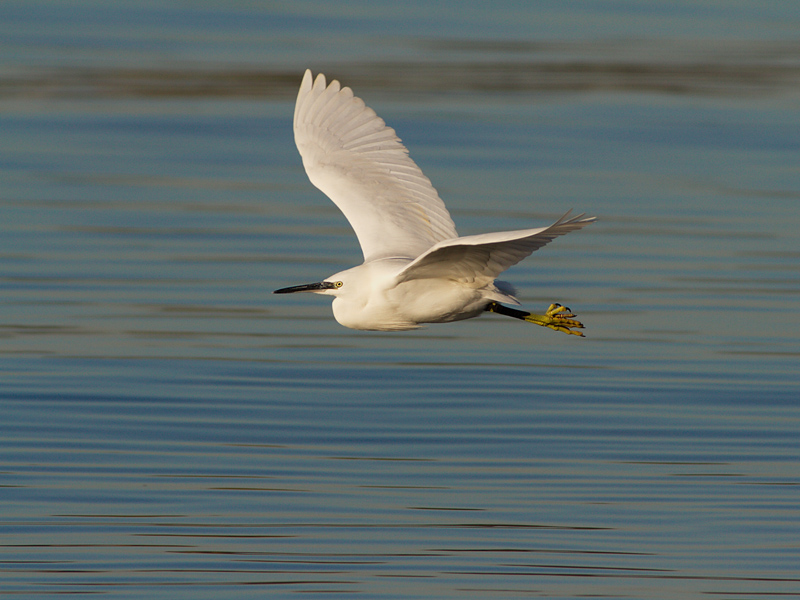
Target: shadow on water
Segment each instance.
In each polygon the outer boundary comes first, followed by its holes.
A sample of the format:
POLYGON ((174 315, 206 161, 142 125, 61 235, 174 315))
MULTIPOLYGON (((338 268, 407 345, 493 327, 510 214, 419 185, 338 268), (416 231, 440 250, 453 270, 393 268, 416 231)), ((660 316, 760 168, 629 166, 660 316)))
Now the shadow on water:
MULTIPOLYGON (((419 44, 431 54, 422 62, 370 62, 308 65, 312 70, 325 72, 361 92, 378 88, 395 94, 476 92, 503 93, 618 91, 725 97, 791 91, 800 84, 800 45, 793 42, 638 42, 634 40, 589 43, 573 42, 542 42, 538 43, 461 40, 420 40, 419 44)), ((217 98, 292 98, 297 94, 298 70, 230 67, 213 69, 174 67, 129 68, 99 67, 85 68, 33 69, 0 76, 0 98, 217 98)))

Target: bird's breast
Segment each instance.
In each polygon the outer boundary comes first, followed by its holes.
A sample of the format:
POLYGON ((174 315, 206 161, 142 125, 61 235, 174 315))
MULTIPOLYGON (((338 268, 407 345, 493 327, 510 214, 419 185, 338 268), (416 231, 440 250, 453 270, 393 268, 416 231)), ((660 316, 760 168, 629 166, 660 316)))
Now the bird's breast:
POLYGON ((371 301, 361 302, 357 300, 342 297, 334 298, 332 307, 334 316, 338 323, 351 329, 381 331, 397 331, 415 329, 419 327, 418 322, 405 318, 391 303, 371 301))

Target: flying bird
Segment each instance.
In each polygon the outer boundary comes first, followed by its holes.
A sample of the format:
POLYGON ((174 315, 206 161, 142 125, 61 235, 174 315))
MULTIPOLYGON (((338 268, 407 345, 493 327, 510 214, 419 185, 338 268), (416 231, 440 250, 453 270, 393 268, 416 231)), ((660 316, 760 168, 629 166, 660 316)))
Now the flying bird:
POLYGON ((421 324, 450 322, 476 317, 487 311, 502 314, 562 332, 582 336, 583 325, 568 308, 554 302, 541 316, 505 305, 519 305, 511 285, 494 279, 499 275, 557 237, 582 228, 596 219, 568 213, 548 227, 482 234, 459 237, 449 213, 431 183, 414 162, 393 129, 348 88, 335 80, 328 84, 323 73, 313 78, 310 70, 305 71, 294 110, 294 137, 310 182, 328 196, 344 214, 357 235, 364 257, 363 264, 329 276, 324 281, 278 289, 275 294, 309 292, 333 296, 332 308, 335 319, 345 327, 361 330, 395 331, 419 328, 421 324))

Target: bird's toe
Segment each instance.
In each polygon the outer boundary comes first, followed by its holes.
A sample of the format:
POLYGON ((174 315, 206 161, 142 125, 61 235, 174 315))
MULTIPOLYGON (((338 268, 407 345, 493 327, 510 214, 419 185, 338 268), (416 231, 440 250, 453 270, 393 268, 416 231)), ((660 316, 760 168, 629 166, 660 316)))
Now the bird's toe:
POLYGON ((554 330, 569 334, 585 337, 580 331, 574 331, 574 329, 583 329, 584 325, 573 317, 577 316, 569 308, 557 303, 552 303, 544 315, 529 315, 526 320, 554 330))

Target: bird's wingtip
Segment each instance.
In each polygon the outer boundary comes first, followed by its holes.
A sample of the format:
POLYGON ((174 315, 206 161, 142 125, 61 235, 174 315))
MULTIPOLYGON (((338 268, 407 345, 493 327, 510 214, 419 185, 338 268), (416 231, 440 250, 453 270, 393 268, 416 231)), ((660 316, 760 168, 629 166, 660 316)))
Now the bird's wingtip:
POLYGON ((580 223, 587 224, 595 222, 598 218, 596 216, 592 216, 586 217, 586 213, 580 213, 576 215, 571 216, 573 209, 569 209, 555 224, 572 223, 580 223))

